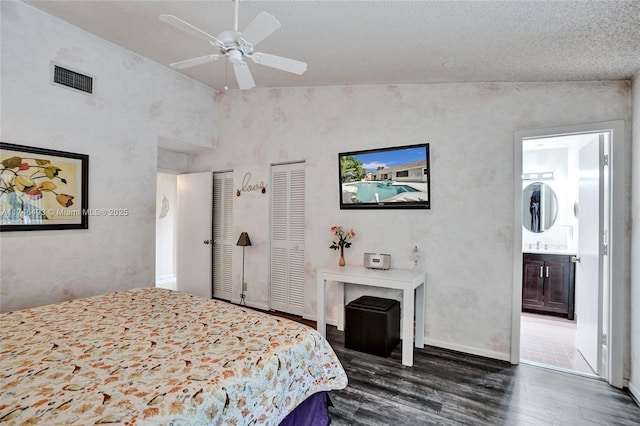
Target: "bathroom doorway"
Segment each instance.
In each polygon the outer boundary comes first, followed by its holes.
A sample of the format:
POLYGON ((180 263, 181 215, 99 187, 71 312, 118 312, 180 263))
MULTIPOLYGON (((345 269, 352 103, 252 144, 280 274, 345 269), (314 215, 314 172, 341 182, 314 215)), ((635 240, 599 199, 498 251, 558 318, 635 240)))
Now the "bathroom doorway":
POLYGON ((610 248, 612 201, 611 175, 615 175, 610 166, 614 134, 620 138, 623 134, 623 124, 616 122, 570 129, 533 132, 517 132, 515 141, 520 159, 516 158, 516 172, 523 177, 516 187, 517 203, 515 224, 521 231, 514 248, 514 324, 512 362, 525 362, 545 367, 603 378, 616 385, 622 369, 617 347, 610 344, 612 323, 616 332, 623 318, 612 309, 611 264, 610 248), (617 360, 612 367, 611 359, 617 360))

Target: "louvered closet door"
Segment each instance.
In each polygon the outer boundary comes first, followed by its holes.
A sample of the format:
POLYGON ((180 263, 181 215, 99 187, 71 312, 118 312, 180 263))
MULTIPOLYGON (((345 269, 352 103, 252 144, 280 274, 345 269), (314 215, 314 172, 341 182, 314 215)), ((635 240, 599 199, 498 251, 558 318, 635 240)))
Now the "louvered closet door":
POLYGON ((270 281, 271 285, 270 300, 271 309, 300 315, 304 313, 305 260, 305 163, 272 166, 271 203, 271 266, 270 281))
POLYGON ((232 257, 234 244, 233 237, 233 202, 234 198, 233 179, 233 172, 226 172, 224 173, 214 173, 213 186, 213 271, 213 296, 221 299, 230 300, 232 297, 232 257))

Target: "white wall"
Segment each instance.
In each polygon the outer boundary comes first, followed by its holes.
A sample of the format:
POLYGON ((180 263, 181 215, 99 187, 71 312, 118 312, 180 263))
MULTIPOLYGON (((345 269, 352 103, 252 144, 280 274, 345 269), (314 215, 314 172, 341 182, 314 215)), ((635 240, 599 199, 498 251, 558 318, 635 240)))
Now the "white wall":
MULTIPOLYGON (((364 251, 391 253, 393 268, 410 268, 409 253, 415 244, 424 252, 427 281, 426 339, 428 343, 508 359, 510 350, 514 231, 513 226, 513 132, 520 130, 630 118, 630 94, 627 82, 579 82, 548 84, 452 84, 261 89, 219 95, 219 137, 216 155, 200 155, 191 163, 191 170, 235 170, 237 186, 247 170, 258 180, 268 180, 271 163, 307 160, 306 317, 316 317, 316 269, 338 263, 337 253, 329 249, 332 224, 353 227, 358 234, 346 254, 347 264, 361 264, 364 251), (341 211, 339 207, 337 152, 416 143, 431 142, 432 209, 427 211, 396 210, 392 211, 341 211)), ((268 223, 269 197, 253 193, 238 197, 233 211, 236 234, 250 225, 253 245, 248 259, 247 280, 253 283, 249 303, 268 304, 268 223)), ((234 292, 239 293, 241 265, 234 260, 234 292)), ((336 318, 337 304, 329 298, 329 317, 336 318)), ((350 290, 347 299, 357 297, 362 291, 350 290)))
POLYGON ((216 136, 216 92, 165 67, 96 37, 20 2, 2 2, 1 7, 1 121, 0 138, 3 142, 89 154, 89 207, 93 209, 126 208, 130 213, 125 217, 90 217, 89 230, 15 232, 3 232, 0 237, 1 311, 13 310, 117 290, 153 285, 155 280, 155 222, 157 147, 159 137, 185 141, 202 146, 212 146, 216 136), (49 84, 50 64, 51 60, 95 77, 95 94, 91 96, 49 84))
POLYGON ((177 152, 159 148, 158 151, 158 156, 157 167, 159 172, 174 174, 184 173, 188 168, 189 153, 177 152))
POLYGON ((631 372, 630 376, 629 387, 636 399, 640 402, 640 71, 633 80, 633 131, 632 144, 633 160, 632 193, 631 248, 631 286, 630 309, 630 366, 631 372))

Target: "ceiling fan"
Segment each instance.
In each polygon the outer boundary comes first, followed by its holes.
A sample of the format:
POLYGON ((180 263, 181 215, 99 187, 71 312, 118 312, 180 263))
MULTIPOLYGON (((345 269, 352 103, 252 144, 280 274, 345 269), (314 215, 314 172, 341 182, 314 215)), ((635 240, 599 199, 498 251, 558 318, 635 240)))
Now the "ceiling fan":
POLYGON ((218 49, 219 53, 210 54, 169 64, 173 69, 183 69, 218 60, 226 57, 232 65, 240 89, 250 89, 256 86, 250 70, 244 59, 248 58, 258 64, 300 75, 306 71, 308 65, 304 62, 274 55, 254 51, 254 46, 266 38, 279 28, 280 24, 275 17, 265 12, 260 12, 256 17, 245 29, 242 33, 238 31, 238 14, 239 0, 235 0, 235 17, 234 30, 224 31, 215 37, 173 15, 160 15, 160 20, 190 34, 202 38, 218 49))

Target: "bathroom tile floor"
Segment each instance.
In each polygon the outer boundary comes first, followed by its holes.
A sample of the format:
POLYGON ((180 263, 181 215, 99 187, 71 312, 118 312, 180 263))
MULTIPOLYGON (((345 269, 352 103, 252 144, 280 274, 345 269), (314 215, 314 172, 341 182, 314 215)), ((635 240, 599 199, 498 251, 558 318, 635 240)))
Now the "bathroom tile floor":
POLYGON ((576 348, 575 338, 576 330, 576 322, 559 317, 526 313, 521 313, 521 361, 530 362, 593 375, 593 371, 576 348))

